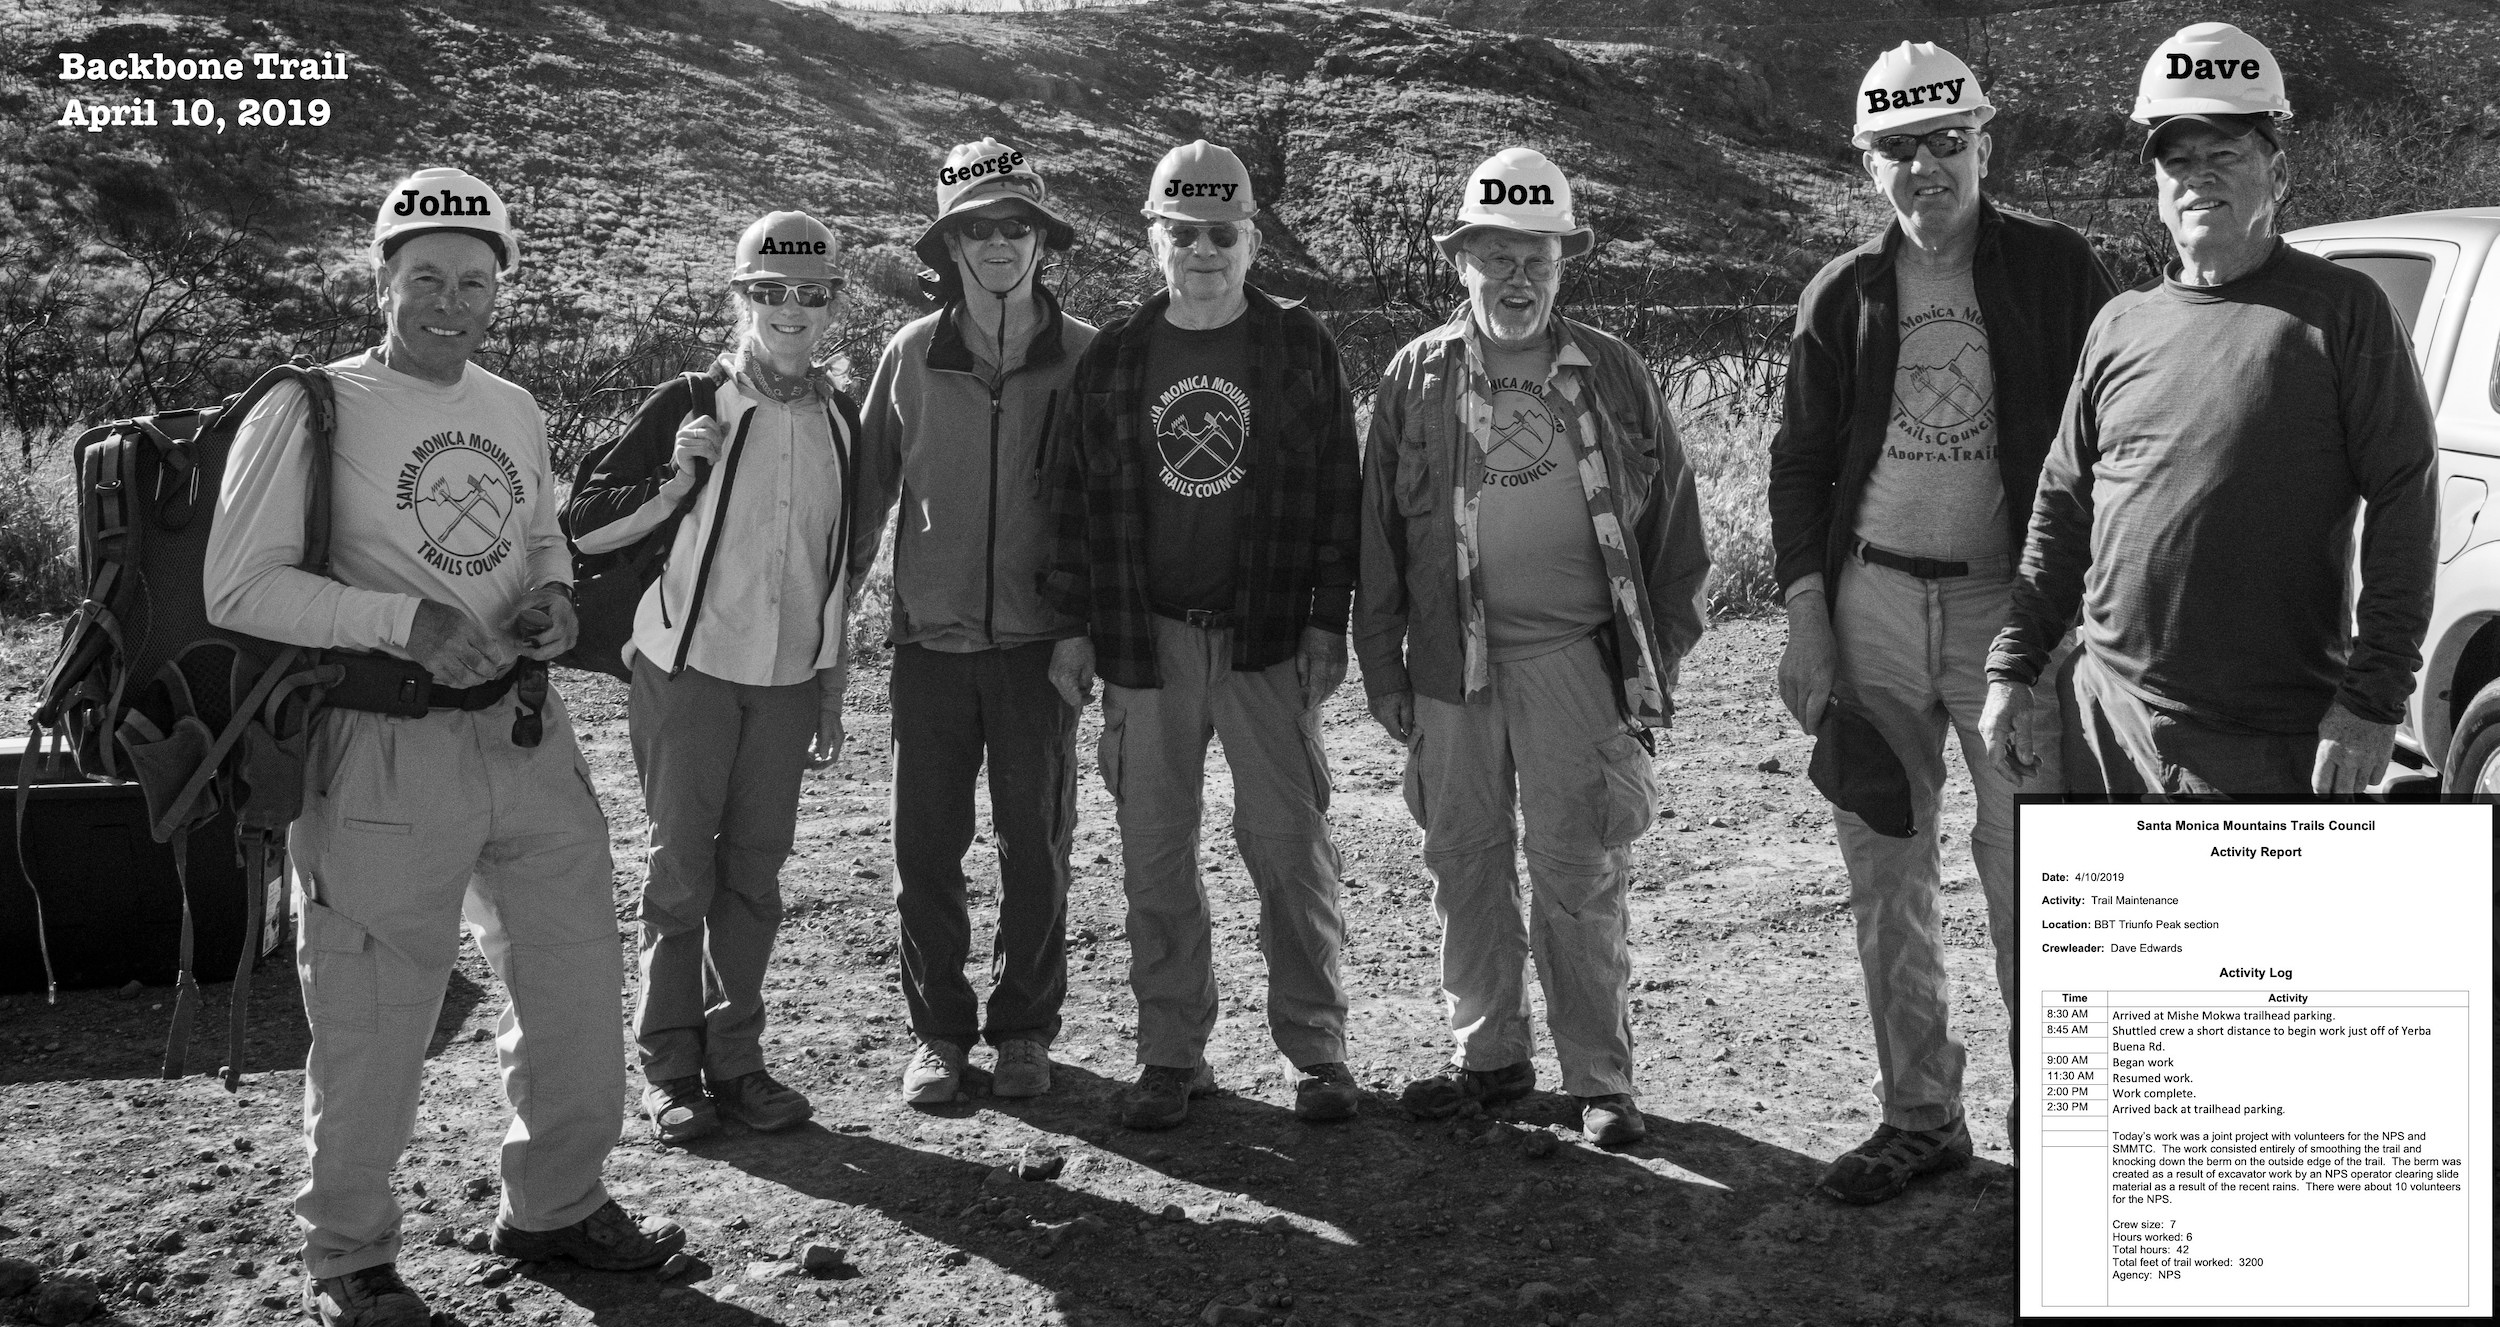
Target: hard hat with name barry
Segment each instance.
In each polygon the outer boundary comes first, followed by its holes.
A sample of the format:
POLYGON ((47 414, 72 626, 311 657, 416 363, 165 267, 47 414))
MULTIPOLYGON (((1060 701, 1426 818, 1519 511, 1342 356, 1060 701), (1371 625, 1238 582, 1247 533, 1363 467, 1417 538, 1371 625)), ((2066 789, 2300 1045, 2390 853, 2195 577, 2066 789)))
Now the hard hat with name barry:
POLYGON ((1561 255, 1567 259, 1587 253, 1593 244, 1593 231, 1577 221, 1571 188, 1561 169, 1534 148, 1510 147, 1482 162, 1468 178, 1454 229, 1433 238, 1445 255, 1453 256, 1469 234, 1486 228, 1536 235, 1552 235, 1561 238, 1561 255))
POLYGON ((827 226, 802 211, 776 211, 758 219, 743 232, 737 246, 732 282, 766 280, 821 283, 837 288, 844 283, 834 270, 839 241, 827 226))
POLYGON ((1996 113, 1974 73, 1959 57, 1932 42, 1904 42, 1878 56, 1862 78, 1855 105, 1852 144, 1862 149, 1871 147, 1874 139, 1897 129, 1958 114, 1968 116, 1971 128, 1985 125, 1996 113))
POLYGON ((989 137, 952 147, 938 172, 936 186, 937 215, 913 244, 913 253, 937 273, 953 270, 944 237, 951 224, 963 214, 1004 202, 1021 203, 1041 224, 1044 248, 1064 251, 1072 246, 1076 232, 1051 204, 1046 185, 1027 152, 989 137))
POLYGON ((377 268, 409 240, 426 233, 444 231, 470 235, 486 243, 495 252, 500 276, 510 278, 518 269, 518 238, 507 207, 498 194, 481 180, 457 168, 437 167, 418 170, 392 187, 377 211, 369 255, 377 268))
POLYGON ((1141 212, 1147 217, 1211 223, 1247 221, 1258 211, 1248 170, 1238 155, 1227 148, 1200 139, 1167 151, 1155 170, 1141 212))
POLYGON ((2231 24, 2211 22, 2185 26, 2157 48, 2144 66, 2130 119, 2149 126, 2139 156, 2150 162, 2167 132, 2185 124, 2206 124, 2232 138, 2255 132, 2271 143, 2278 143, 2278 124, 2293 116, 2280 66, 2263 43, 2231 24))

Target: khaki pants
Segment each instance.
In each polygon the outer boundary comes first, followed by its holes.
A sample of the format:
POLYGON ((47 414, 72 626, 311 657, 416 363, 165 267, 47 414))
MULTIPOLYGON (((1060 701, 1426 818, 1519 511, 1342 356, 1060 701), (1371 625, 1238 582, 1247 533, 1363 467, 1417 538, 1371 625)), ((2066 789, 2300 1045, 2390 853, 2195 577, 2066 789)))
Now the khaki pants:
POLYGON ((1254 673, 1232 672, 1230 629, 1203 630, 1156 616, 1153 621, 1161 688, 1132 689, 1106 684, 1099 764, 1116 804, 1122 843, 1132 988, 1139 1007, 1139 1064, 1184 1068, 1199 1066, 1217 1014, 1210 913, 1198 866, 1204 763, 1209 737, 1220 736, 1235 785, 1234 838, 1260 901, 1260 947, 1268 966, 1267 1012, 1274 1043, 1296 1067, 1343 1061, 1346 1001, 1339 975, 1342 927, 1338 896, 1340 862, 1325 821, 1331 783, 1315 710, 1304 709, 1293 659, 1254 673))
POLYGON ((1405 784, 1408 806, 1423 830, 1425 862, 1436 880, 1435 908, 1442 924, 1441 981, 1460 1066, 1486 1071, 1528 1061, 1534 1050, 1526 978, 1533 953, 1567 1093, 1583 1097, 1636 1092, 1627 996, 1630 967, 1626 912, 1631 844, 1652 824, 1657 791, 1650 753, 1625 727, 1616 686, 1593 638, 1528 659, 1492 666, 1490 702, 1460 705, 1418 695, 1405 784), (1522 818, 1531 897, 1528 922, 1521 917, 1515 833, 1522 818))
POLYGON ((777 873, 793 847, 798 790, 820 710, 817 680, 776 687, 732 683, 687 668, 674 678, 638 655, 629 700, 629 731, 650 822, 649 872, 640 898, 640 989, 633 1025, 643 1074, 652 1084, 703 1073, 717 1084, 765 1068, 760 1042, 766 1022, 762 988, 783 908, 777 873))
MULTIPOLYGON (((1853 814, 1835 809, 1839 843, 1851 880, 1851 906, 1877 1052, 1876 1092, 1885 1122, 1907 1130, 1943 1129, 1960 1113, 1966 1051, 1950 1024, 1940 897, 1942 857, 1938 821, 1946 770, 1942 749, 1948 733, 1957 733, 1975 786, 1978 818, 1970 847, 1985 899, 2000 996, 2010 1008, 2015 986, 2014 794, 2059 791, 2060 751, 2055 659, 2032 690, 2031 724, 2041 773, 2018 786, 2000 777, 1988 761, 1978 723, 1987 694, 1986 656, 2011 604, 2011 558, 1972 560, 1968 576, 1929 581, 1853 558, 1844 565, 1834 603, 1838 656, 1835 693, 1856 705, 1886 737, 1910 777, 1916 835, 1903 839, 1881 835, 1853 814)), ((2014 1054, 2014 1030, 2009 1020, 2008 1053, 2014 1054)))
POLYGON ((497 1049, 505 1093, 515 1113, 501 1150, 502 1221, 523 1230, 557 1229, 579 1221, 609 1200, 599 1174, 621 1127, 624 1081, 617 1003, 621 974, 606 827, 559 696, 550 691, 541 745, 522 749, 509 740, 517 704, 511 696, 479 712, 440 711, 415 720, 336 710, 321 715, 311 744, 307 809, 292 827, 288 848, 298 916, 298 964, 312 1037, 306 1068, 305 1120, 310 1174, 294 1203, 308 1274, 319 1279, 398 1259, 401 1212, 389 1182, 414 1126, 424 1066, 466 918, 510 999, 498 1023, 497 1049))

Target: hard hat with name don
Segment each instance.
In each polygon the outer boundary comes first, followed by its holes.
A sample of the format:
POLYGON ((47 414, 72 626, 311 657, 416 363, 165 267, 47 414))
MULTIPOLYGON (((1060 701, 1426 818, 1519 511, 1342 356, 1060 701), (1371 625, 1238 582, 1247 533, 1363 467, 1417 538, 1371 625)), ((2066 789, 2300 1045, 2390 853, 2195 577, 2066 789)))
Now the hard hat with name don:
POLYGON ((1560 237, 1563 258, 1582 256, 1593 246, 1593 232, 1576 219, 1571 188, 1561 169, 1533 148, 1513 147, 1502 150, 1479 165, 1468 179, 1454 229, 1434 237, 1444 254, 1453 257, 1469 232, 1489 228, 1560 237))
POLYGON ((1169 150, 1156 166, 1142 210, 1143 215, 1206 223, 1246 221, 1258 211, 1248 170, 1240 158, 1230 150, 1202 139, 1169 150))
POLYGON ((489 185, 457 168, 437 167, 419 170, 392 187, 377 211, 369 255, 377 267, 403 244, 421 234, 442 231, 473 235, 495 250, 500 276, 510 278, 518 271, 518 238, 505 203, 489 185))
POLYGON ((838 288, 843 281, 834 271, 839 242, 829 228, 809 215, 795 211, 778 211, 760 218, 743 232, 737 246, 732 282, 767 280, 790 282, 815 282, 838 288))
POLYGON ((1959 57, 1931 42, 1904 42, 1880 55, 1862 78, 1856 101, 1852 143, 1862 149, 1872 146, 1873 139, 1902 127, 1955 114, 1971 114, 1973 128, 1987 123, 1996 113, 1975 75, 1959 57))
POLYGON ((1050 205, 1047 187, 1026 152, 987 137, 951 148, 938 173, 936 189, 937 216, 914 243, 913 252, 934 271, 947 272, 953 267, 943 239, 950 220, 962 213, 986 208, 1001 202, 1021 203, 1040 220, 1045 248, 1064 251, 1073 246, 1074 228, 1050 205))

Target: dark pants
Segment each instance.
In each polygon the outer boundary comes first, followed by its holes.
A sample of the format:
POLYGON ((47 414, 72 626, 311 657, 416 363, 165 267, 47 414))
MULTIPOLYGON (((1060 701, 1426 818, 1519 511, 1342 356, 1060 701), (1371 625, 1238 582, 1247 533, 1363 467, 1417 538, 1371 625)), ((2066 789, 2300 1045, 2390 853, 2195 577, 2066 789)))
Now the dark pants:
POLYGON ((2310 793, 2318 735, 2228 731, 2149 705, 2116 680, 2086 647, 2076 650, 2059 688, 2068 727, 2063 739, 2067 791, 2078 793, 2209 796, 2252 798, 2310 793))
POLYGON ((910 644, 897 647, 891 673, 895 895, 900 920, 903 983, 912 1029, 920 1037, 969 1047, 977 1037, 992 1044, 1018 1037, 1049 1043, 1058 1032, 1065 989, 1065 921, 1070 849, 1075 822, 1074 751, 1076 716, 1046 679, 1052 643, 953 654, 910 644), (991 990, 986 1020, 963 970, 971 942, 963 860, 975 832, 974 793, 986 757, 1002 899, 991 961, 991 990))

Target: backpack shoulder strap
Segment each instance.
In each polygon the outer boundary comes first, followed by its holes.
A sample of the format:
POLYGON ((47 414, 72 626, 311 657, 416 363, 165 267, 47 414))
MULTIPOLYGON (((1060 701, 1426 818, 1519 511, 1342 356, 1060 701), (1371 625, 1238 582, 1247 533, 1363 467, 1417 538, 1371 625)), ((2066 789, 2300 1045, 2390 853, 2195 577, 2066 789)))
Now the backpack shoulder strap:
POLYGON ((336 424, 335 391, 328 372, 301 355, 290 362, 270 367, 221 411, 214 426, 232 434, 264 396, 284 382, 295 381, 307 395, 310 413, 306 428, 310 449, 304 550, 300 568, 328 578, 330 571, 329 543, 332 522, 333 446, 336 424))
POLYGON ((720 382, 710 372, 698 371, 688 371, 682 375, 691 395, 690 416, 717 416, 717 389, 720 382))

